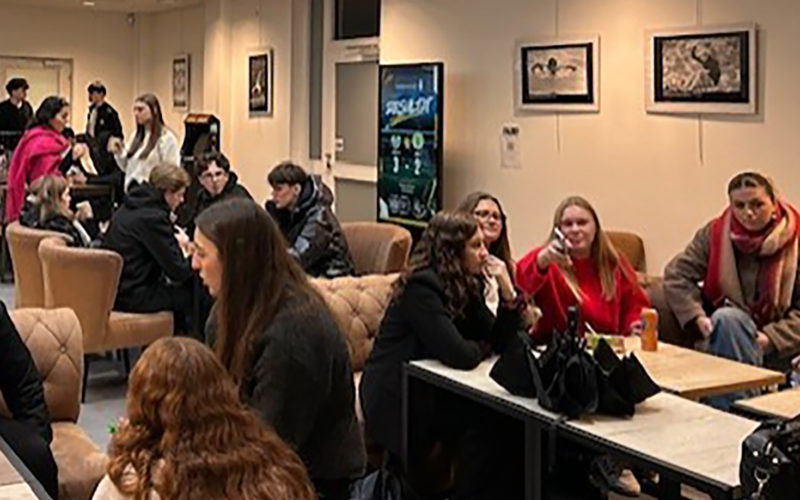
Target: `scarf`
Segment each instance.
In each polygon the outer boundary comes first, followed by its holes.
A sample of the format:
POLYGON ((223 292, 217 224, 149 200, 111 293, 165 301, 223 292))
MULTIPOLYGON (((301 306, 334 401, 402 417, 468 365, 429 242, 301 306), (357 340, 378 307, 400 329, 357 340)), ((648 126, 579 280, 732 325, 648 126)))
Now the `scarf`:
POLYGON ((797 270, 798 254, 798 212, 786 202, 779 201, 774 219, 762 231, 749 231, 737 220, 729 207, 711 224, 709 260, 702 293, 715 307, 719 307, 726 298, 735 304, 746 308, 759 328, 780 318, 790 308, 797 270), (758 290, 753 303, 745 303, 744 295, 739 278, 734 248, 743 254, 755 256, 759 263, 757 283, 758 290))

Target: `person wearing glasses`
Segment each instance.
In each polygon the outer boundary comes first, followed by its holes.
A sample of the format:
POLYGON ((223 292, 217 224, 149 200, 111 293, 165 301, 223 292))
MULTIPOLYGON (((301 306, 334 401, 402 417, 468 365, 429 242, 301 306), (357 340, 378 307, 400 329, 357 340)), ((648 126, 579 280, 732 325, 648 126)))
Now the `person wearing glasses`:
POLYGON ((483 234, 486 247, 489 252, 485 266, 486 285, 484 292, 487 307, 496 315, 500 303, 499 286, 496 276, 500 275, 509 278, 509 282, 513 283, 515 264, 511 256, 506 220, 506 215, 498 199, 487 192, 476 191, 468 195, 459 205, 458 210, 470 213, 477 219, 483 234), (491 272, 494 268, 498 272, 491 272))
MULTIPOLYGON (((191 225, 193 226, 195 218, 207 208, 220 201, 232 198, 245 198, 252 199, 250 193, 238 181, 238 177, 235 172, 230 172, 230 163, 226 156, 220 152, 213 151, 199 157, 197 163, 197 172, 198 180, 203 188, 198 195, 192 218, 191 225)), ((189 227, 188 234, 192 234, 193 227, 189 227)))

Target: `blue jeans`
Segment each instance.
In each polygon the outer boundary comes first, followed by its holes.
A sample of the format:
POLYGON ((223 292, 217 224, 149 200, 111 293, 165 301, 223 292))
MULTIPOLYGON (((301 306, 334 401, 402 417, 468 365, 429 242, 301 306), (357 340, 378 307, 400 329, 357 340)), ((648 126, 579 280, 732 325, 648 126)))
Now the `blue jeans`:
MULTIPOLYGON (((759 366, 763 366, 763 353, 757 341, 758 328, 748 313, 740 309, 732 307, 723 307, 716 310, 711 316, 712 324, 712 332, 710 337, 709 352, 715 355, 748 364, 759 366)), ((742 392, 710 397, 706 399, 707 404, 727 411, 736 400, 754 396, 758 392, 750 391, 742 392)))

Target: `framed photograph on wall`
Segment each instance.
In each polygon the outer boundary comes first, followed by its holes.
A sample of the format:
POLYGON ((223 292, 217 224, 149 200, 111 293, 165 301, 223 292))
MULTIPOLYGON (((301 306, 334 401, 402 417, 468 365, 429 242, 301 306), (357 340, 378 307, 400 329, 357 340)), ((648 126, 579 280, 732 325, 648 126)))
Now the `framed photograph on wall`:
POLYGON ((579 112, 595 112, 599 110, 599 37, 595 35, 586 37, 563 38, 546 40, 518 41, 515 47, 514 81, 517 111, 548 112, 558 111, 579 112))
POLYGON ((755 23, 734 26, 676 29, 666 31, 652 30, 647 33, 648 50, 647 55, 646 93, 647 99, 646 108, 648 112, 669 113, 751 114, 756 113, 757 52, 755 23))
POLYGON ((251 115, 262 116, 272 116, 273 112, 273 50, 269 48, 253 50, 248 57, 248 110, 251 115))
POLYGON ((187 53, 173 57, 172 70, 172 95, 173 109, 177 111, 183 111, 188 112, 190 104, 190 57, 187 53))

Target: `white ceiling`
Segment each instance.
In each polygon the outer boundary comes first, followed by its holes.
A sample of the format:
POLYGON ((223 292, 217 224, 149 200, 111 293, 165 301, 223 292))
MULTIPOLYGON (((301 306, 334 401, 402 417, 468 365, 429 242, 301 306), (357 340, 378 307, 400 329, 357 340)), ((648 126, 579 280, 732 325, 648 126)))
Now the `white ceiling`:
POLYGON ((201 4, 204 0, 93 0, 94 6, 83 6, 84 0, 0 0, 0 10, 4 4, 12 4, 30 6, 34 5, 73 9, 112 11, 129 12, 153 12, 191 5, 201 4))

